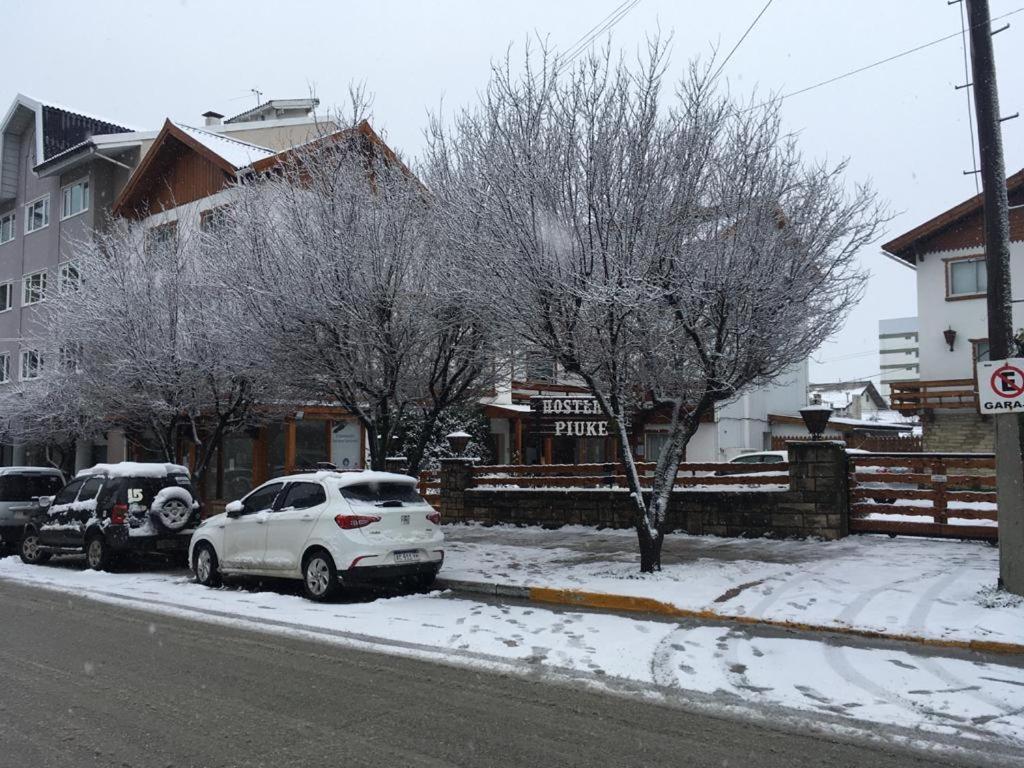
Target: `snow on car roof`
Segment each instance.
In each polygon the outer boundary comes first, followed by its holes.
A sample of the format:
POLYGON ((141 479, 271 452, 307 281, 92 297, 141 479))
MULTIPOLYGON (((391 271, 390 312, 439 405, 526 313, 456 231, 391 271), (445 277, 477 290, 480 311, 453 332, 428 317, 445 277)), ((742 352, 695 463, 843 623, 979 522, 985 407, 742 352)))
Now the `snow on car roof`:
POLYGON ((300 473, 274 478, 271 482, 320 481, 331 480, 339 487, 345 487, 358 484, 390 482, 414 485, 418 482, 417 478, 405 474, 367 470, 353 471, 318 470, 314 472, 300 473))
POLYGON ((101 463, 89 468, 81 470, 77 473, 76 477, 95 475, 102 475, 110 477, 162 477, 173 474, 182 474, 189 475, 188 469, 181 465, 169 463, 120 462, 112 464, 101 463))

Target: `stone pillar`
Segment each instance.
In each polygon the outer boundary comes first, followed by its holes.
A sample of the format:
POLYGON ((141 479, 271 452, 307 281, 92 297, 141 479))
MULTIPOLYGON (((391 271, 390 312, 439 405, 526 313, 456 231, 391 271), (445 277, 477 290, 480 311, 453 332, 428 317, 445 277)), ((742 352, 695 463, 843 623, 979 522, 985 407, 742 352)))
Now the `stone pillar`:
POLYGON ((25 444, 21 443, 15 443, 12 448, 12 465, 16 466, 20 466, 24 465, 27 459, 27 450, 25 444))
POLYGON ((408 474, 409 462, 407 457, 403 456, 394 456, 385 458, 385 471, 400 474, 408 474))
POLYGON ((473 468, 478 459, 461 457, 440 459, 440 503, 439 510, 444 521, 460 521, 466 519, 465 491, 473 486, 473 468))
POLYGON ((825 539, 835 539, 847 536, 849 532, 849 465, 845 443, 837 441, 800 441, 787 443, 790 468, 790 490, 800 495, 803 520, 801 526, 806 535, 819 536, 825 539))

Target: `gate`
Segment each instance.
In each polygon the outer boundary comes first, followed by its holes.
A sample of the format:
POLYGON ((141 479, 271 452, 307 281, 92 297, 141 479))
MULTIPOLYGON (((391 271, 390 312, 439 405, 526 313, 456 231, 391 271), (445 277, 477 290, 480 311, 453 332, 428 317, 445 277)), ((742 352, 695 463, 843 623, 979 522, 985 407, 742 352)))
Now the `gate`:
POLYGON ((995 458, 993 454, 853 454, 849 455, 850 470, 850 533, 879 533, 996 541, 998 537, 996 493, 995 458))

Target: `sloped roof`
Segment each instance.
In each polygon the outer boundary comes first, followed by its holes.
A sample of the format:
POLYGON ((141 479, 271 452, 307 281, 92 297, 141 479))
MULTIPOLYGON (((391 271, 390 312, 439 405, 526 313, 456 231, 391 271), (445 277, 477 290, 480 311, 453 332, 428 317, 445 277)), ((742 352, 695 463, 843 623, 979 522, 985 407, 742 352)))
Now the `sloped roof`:
POLYGON ((95 135, 129 132, 131 129, 119 124, 50 102, 42 102, 19 93, 13 101, 0 126, 0 197, 12 196, 17 174, 17 156, 20 151, 22 134, 29 125, 35 123, 35 160, 37 166, 73 147, 81 145, 95 135))
POLYGON ((177 123, 171 123, 176 127, 224 160, 236 170, 245 168, 260 160, 272 157, 277 153, 273 150, 248 142, 177 123))
MULTIPOLYGON (((882 250, 911 264, 915 261, 914 246, 961 222, 966 218, 982 212, 984 200, 983 194, 978 194, 941 213, 918 226, 884 244, 882 250)), ((1007 178, 1007 189, 1010 195, 1024 187, 1024 168, 1007 178)))
POLYGON ((183 146, 196 153, 231 177, 235 177, 239 171, 250 166, 255 162, 272 158, 276 153, 272 150, 247 142, 176 123, 167 119, 146 154, 131 175, 112 206, 112 213, 116 216, 129 215, 144 207, 144 196, 153 171, 159 166, 158 158, 174 151, 171 145, 183 146))
POLYGON ((860 397, 866 395, 880 408, 886 408, 886 403, 871 381, 849 381, 845 382, 825 383, 812 383, 808 385, 808 391, 820 395, 822 403, 830 405, 834 409, 843 408, 849 405, 855 397, 860 397))

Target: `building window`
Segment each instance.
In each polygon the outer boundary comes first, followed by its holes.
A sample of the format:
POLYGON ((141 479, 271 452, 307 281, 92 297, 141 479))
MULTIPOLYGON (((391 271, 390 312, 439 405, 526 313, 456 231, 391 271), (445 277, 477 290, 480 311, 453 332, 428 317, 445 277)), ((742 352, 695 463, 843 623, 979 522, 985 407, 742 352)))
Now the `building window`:
POLYGON ((14 239, 15 215, 13 211, 0 218, 0 244, 7 243, 14 239))
POLYGON ((200 213, 200 227, 201 231, 208 233, 216 232, 224 227, 226 216, 226 206, 222 205, 211 209, 205 210, 200 213))
POLYGON ((984 295, 987 291, 987 273, 984 258, 973 258, 947 262, 947 297, 958 297, 984 295))
POLYGON ((59 361, 62 370, 69 373, 80 373, 83 356, 83 349, 81 343, 71 343, 73 344, 61 345, 59 352, 59 361))
POLYGON ((990 361, 990 347, 988 339, 981 339, 979 340, 971 340, 973 357, 975 363, 980 362, 986 362, 990 361))
POLYGON ((13 305, 13 283, 9 282, 0 283, 0 313, 11 309, 13 305))
POLYGON ((47 273, 44 271, 39 272, 27 275, 23 278, 23 305, 29 305, 43 301, 45 297, 47 285, 47 273))
POLYGON ((8 383, 10 380, 10 357, 9 353, 0 353, 0 383, 8 383))
POLYGON ((46 227, 49 221, 49 194, 26 205, 25 233, 28 234, 46 227))
POLYGON ((43 359, 38 350, 24 350, 21 354, 21 369, 20 376, 21 380, 31 380, 38 379, 42 373, 43 359))
POLYGON ((73 261, 70 261, 60 264, 59 269, 58 290, 62 293, 73 291, 77 291, 81 285, 81 279, 77 263, 73 261))
POLYGON ((61 218, 66 219, 84 212, 88 210, 89 206, 89 184, 88 180, 83 180, 62 188, 62 195, 61 218))
POLYGON ((166 247, 172 245, 176 237, 177 225, 176 221, 171 222, 149 228, 145 234, 145 246, 148 252, 155 248, 166 247))

